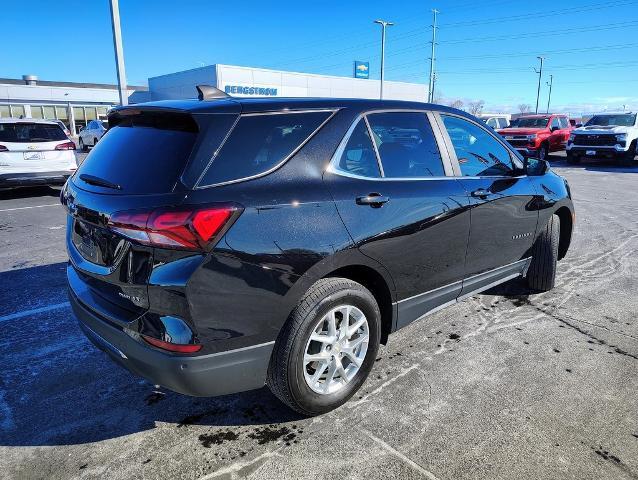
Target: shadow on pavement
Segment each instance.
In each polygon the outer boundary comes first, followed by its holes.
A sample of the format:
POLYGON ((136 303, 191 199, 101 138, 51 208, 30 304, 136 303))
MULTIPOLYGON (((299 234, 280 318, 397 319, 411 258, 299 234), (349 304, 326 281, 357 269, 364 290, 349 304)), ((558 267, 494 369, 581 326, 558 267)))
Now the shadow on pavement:
POLYGON ((178 429, 187 425, 236 426, 263 425, 297 420, 302 418, 285 407, 265 387, 255 391, 215 398, 194 398, 163 390, 156 391, 154 387, 113 363, 87 340, 81 332, 66 302, 64 263, 0 273, 0 299, 13 305, 11 311, 0 314, 0 424, 0 446, 45 446, 80 444, 111 439, 155 428, 157 422, 172 424, 178 429), (54 304, 54 309, 3 320, 8 315, 54 304), (36 303, 37 298, 45 298, 44 302, 36 303), (15 298, 11 288, 16 288, 15 298), (30 296, 32 301, 24 306, 30 296))
POLYGON ((42 197, 50 197, 59 198, 61 186, 48 187, 46 186, 41 186, 39 187, 24 187, 4 190, 0 190, 0 200, 2 200, 42 197))

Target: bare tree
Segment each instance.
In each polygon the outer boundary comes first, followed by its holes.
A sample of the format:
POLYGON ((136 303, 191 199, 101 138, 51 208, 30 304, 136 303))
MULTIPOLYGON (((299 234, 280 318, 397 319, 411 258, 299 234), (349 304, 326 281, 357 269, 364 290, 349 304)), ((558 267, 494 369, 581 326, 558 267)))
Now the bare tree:
POLYGON ((449 104, 450 107, 462 110, 464 106, 464 102, 462 100, 458 99, 451 101, 449 104))
POLYGON ((485 104, 486 103, 482 100, 478 100, 480 101, 469 102, 468 105, 468 112, 473 115, 479 115, 482 111, 485 104))
POLYGON ((518 108, 521 114, 527 113, 531 111, 531 105, 527 104, 520 104, 519 103, 518 108))

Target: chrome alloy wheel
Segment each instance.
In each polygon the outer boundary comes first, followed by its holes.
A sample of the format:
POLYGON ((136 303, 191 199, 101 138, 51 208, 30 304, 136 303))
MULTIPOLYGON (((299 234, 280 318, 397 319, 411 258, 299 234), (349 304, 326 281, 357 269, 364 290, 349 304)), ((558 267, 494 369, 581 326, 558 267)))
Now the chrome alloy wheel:
POLYGON ((331 394, 337 392, 350 382, 356 375, 364 361, 368 347, 369 335, 369 325, 366 317, 360 309, 351 305, 341 305, 330 310, 316 325, 306 345, 303 362, 304 375, 307 385, 315 392, 321 394, 331 394))

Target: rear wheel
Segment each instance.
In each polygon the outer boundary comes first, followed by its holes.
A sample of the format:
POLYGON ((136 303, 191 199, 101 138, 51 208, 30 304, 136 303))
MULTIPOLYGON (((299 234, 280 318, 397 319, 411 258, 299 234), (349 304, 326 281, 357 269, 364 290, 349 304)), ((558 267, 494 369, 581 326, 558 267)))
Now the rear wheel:
POLYGON ((79 139, 79 149, 83 152, 87 152, 88 150, 88 148, 84 143, 81 137, 79 139))
POLYGON ((294 410, 305 415, 314 415, 327 412, 345 403, 362 385, 373 366, 379 347, 381 327, 381 317, 378 305, 372 294, 362 285, 345 278, 326 278, 318 281, 310 288, 303 299, 291 314, 276 343, 269 366, 267 384, 272 391, 281 401, 294 410))
POLYGON ((530 288, 539 291, 548 291, 554 288, 558 256, 558 250, 560 234, 560 220, 557 215, 553 215, 541 233, 536 240, 532 248, 532 260, 527 273, 527 281, 530 288))

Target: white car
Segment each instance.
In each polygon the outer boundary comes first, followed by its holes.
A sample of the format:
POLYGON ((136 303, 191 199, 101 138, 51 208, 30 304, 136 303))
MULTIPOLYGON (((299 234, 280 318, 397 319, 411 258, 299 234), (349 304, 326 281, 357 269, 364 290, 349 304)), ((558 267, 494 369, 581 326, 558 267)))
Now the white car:
POLYGON ((86 127, 81 129, 79 133, 79 149, 85 152, 88 151, 88 146, 95 146, 107 130, 108 126, 108 122, 104 120, 93 120, 88 123, 86 127))
POLYGON ((568 163, 578 163, 583 158, 612 159, 626 165, 638 165, 635 158, 638 153, 638 114, 631 112, 610 113, 606 112, 594 116, 583 126, 572 131, 566 144, 567 159, 568 163))
POLYGON ((75 145, 66 135, 60 126, 53 121, 33 119, 0 118, 0 189, 32 185, 62 185, 77 168, 75 153, 75 145))

